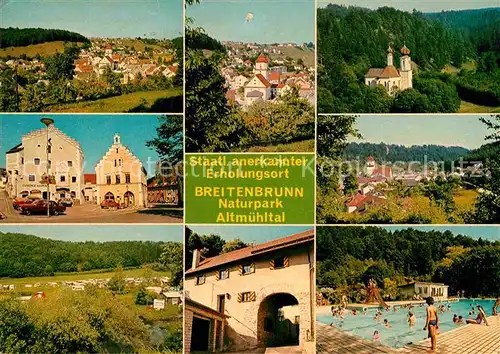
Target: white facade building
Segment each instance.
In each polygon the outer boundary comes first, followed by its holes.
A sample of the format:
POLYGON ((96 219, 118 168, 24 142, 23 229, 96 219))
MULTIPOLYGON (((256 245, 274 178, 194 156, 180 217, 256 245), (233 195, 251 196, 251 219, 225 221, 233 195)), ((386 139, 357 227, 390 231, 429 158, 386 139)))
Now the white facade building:
POLYGON ((47 185, 42 183, 42 176, 46 175, 48 163, 49 175, 55 176, 55 184, 51 184, 49 190, 49 200, 56 200, 63 198, 72 198, 74 203, 82 201, 83 177, 83 153, 79 143, 52 125, 48 127, 49 151, 47 162, 47 128, 36 130, 21 137, 21 143, 6 152, 7 183, 6 190, 11 198, 32 196, 47 199, 47 185))

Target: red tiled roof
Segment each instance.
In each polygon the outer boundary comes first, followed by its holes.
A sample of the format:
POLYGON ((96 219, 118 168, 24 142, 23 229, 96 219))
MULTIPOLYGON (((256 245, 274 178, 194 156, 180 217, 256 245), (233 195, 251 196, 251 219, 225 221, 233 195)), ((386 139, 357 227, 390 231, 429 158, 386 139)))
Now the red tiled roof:
POLYGON ((269 77, 269 81, 279 81, 280 79, 280 73, 278 72, 270 72, 269 77))
POLYGON ((358 184, 362 184, 372 182, 381 182, 386 180, 386 178, 382 177, 359 177, 358 180, 358 184))
POLYGON ((109 56, 105 56, 105 58, 108 62, 112 63, 115 61, 109 56))
POLYGON ((295 245, 314 241, 314 230, 312 229, 306 231, 282 238, 270 241, 254 246, 247 247, 242 249, 223 254, 203 260, 197 268, 188 270, 185 274, 191 274, 203 270, 205 270, 251 257, 280 249, 293 246, 295 245))
POLYGON ((173 66, 169 66, 169 70, 173 73, 176 73, 178 70, 178 66, 176 65, 171 65, 173 66))
POLYGON ((380 167, 376 167, 373 172, 372 175, 373 176, 378 175, 383 176, 387 178, 390 178, 392 175, 392 168, 388 166, 384 166, 380 167))
POLYGON ((380 77, 380 76, 384 69, 376 68, 370 68, 368 72, 365 76, 365 77, 370 78, 376 78, 380 77))
POLYGON ((380 78, 385 78, 400 77, 399 71, 393 66, 391 65, 392 66, 388 66, 385 68, 384 69, 380 75, 380 78))
POLYGON ((84 174, 84 183, 87 183, 96 184, 96 174, 84 174))
POLYGON ((226 96, 227 100, 231 102, 236 102, 236 94, 235 90, 230 89, 230 90, 227 91, 226 96))
POLYGON ((363 195, 358 193, 358 194, 353 197, 347 204, 348 207, 355 207, 358 209, 362 206, 369 203, 372 204, 376 204, 376 203, 384 201, 385 200, 381 198, 376 196, 370 195, 363 195))
POLYGON ((271 85, 267 79, 261 74, 256 74, 256 76, 266 87, 270 87, 271 85))
POLYGON ((256 63, 269 63, 269 59, 265 56, 266 55, 260 54, 258 58, 256 59, 256 63))
POLYGON ((109 43, 107 43, 105 49, 109 49, 107 50, 111 49, 112 49, 112 48, 109 43))

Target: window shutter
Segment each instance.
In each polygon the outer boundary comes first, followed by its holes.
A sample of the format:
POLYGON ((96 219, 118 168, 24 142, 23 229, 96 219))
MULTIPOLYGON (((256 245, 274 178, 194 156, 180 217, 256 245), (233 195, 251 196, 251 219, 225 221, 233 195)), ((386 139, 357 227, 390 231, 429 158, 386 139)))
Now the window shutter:
POLYGON ((251 266, 251 273, 255 273, 255 263, 252 263, 251 266))
POLYGON ((237 299, 238 303, 241 303, 243 300, 243 295, 242 293, 238 293, 238 295, 237 299))
POLYGON ((255 291, 252 291, 250 295, 250 301, 255 302, 256 300, 256 295, 255 291))
POLYGON ((239 270, 239 275, 243 275, 243 265, 239 265, 238 272, 239 270))
POLYGON ((286 255, 284 258, 284 267, 288 267, 289 265, 289 259, 286 255))
POLYGON ((275 263, 273 258, 270 262, 270 269, 273 270, 274 270, 275 266, 275 263))
POLYGON ((220 272, 219 271, 215 271, 215 275, 216 281, 219 281, 220 279, 220 272))

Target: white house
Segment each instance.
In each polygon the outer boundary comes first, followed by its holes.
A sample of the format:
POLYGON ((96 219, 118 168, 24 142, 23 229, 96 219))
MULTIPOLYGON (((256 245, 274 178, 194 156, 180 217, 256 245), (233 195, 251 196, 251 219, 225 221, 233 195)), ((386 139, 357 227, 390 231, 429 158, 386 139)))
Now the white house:
POLYGON ((42 178, 46 173, 48 167, 49 175, 55 176, 55 184, 50 185, 48 198, 53 201, 62 198, 71 198, 81 201, 83 197, 82 193, 83 185, 83 154, 80 144, 52 125, 48 129, 48 142, 47 138, 47 128, 36 130, 22 136, 21 143, 6 152, 6 166, 8 179, 6 190, 11 198, 30 196, 47 199, 47 185, 42 182, 42 178))

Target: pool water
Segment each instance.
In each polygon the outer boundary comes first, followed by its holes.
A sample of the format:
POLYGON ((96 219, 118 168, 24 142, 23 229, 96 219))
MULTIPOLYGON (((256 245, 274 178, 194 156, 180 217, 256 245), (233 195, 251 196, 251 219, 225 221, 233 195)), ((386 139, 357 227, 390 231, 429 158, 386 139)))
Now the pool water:
MULTIPOLYGON (((375 319, 376 308, 370 308, 364 313, 359 310, 357 315, 352 315, 350 310, 346 311, 344 321, 337 317, 334 318, 331 313, 318 315, 317 320, 322 323, 334 326, 342 330, 369 340, 373 340, 373 335, 375 330, 379 330, 380 340, 381 343, 392 347, 399 348, 405 346, 406 344, 419 342, 427 338, 427 331, 422 330, 425 325, 427 304, 421 307, 419 304, 415 304, 411 310, 416 317, 416 322, 412 329, 407 322, 408 309, 398 307, 398 311, 394 312, 392 306, 390 311, 381 310, 383 313, 378 323, 375 319), (386 328, 383 324, 384 319, 388 320, 389 324, 393 328, 386 328)), ((462 299, 458 301, 443 302, 446 308, 449 303, 451 310, 443 313, 439 313, 439 303, 434 303, 437 309, 440 322, 439 327, 439 332, 443 333, 458 327, 452 320, 454 315, 462 316, 464 324, 467 318, 477 318, 477 312, 476 305, 482 305, 487 316, 491 316, 494 300, 466 299, 462 299), (475 314, 469 315, 472 305, 474 306, 475 314)))

